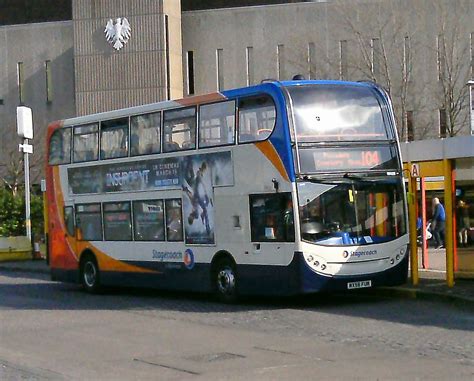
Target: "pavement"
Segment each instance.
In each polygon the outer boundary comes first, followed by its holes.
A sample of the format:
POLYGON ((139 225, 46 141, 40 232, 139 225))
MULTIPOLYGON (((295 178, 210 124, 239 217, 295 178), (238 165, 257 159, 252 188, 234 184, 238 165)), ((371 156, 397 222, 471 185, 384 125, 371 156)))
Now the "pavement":
MULTIPOLYGON (((411 279, 408 279, 406 284, 395 287, 384 287, 376 289, 377 294, 392 297, 402 297, 416 299, 420 299, 450 303, 459 307, 466 308, 474 310, 474 279, 455 279, 455 284, 451 288, 447 286, 446 277, 446 272, 441 270, 426 270, 419 268, 419 281, 418 285, 414 286, 411 279)), ((44 259, 38 259, 36 260, 26 260, 20 261, 0 262, 0 271, 6 271, 24 273, 34 273, 49 274, 50 270, 44 259)), ((374 290, 360 290, 359 292, 365 293, 369 292, 373 294, 374 290)))

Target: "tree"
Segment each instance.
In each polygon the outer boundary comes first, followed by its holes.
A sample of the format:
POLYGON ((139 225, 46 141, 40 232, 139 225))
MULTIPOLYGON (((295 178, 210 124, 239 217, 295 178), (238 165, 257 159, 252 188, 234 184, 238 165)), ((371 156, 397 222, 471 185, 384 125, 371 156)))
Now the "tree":
MULTIPOLYGON (((24 190, 20 188, 15 195, 10 189, 0 187, 0 236, 21 236, 26 234, 25 219, 25 205, 24 190)), ((44 231, 43 200, 41 195, 31 194, 31 211, 32 231, 33 235, 37 237, 42 235, 44 231)))
MULTIPOLYGON (((391 1, 383 1, 365 4, 340 1, 335 4, 335 17, 342 21, 343 28, 352 43, 354 54, 350 55, 347 65, 352 70, 352 77, 365 79, 375 82, 382 86, 391 97, 400 138, 402 141, 409 140, 411 133, 408 129, 407 112, 422 112, 427 106, 421 97, 415 97, 415 87, 418 94, 426 89, 427 84, 420 78, 415 78, 414 71, 418 57, 414 54, 422 46, 417 37, 420 33, 415 22, 411 22, 407 10, 403 9, 403 2, 391 1)), ((417 131, 417 137, 422 138, 428 133, 430 125, 422 123, 420 119, 417 131)), ((416 3, 411 3, 409 12, 417 15, 416 3)))
POLYGON ((436 51, 438 67, 439 90, 437 96, 440 109, 440 117, 446 131, 441 131, 441 134, 452 137, 464 130, 468 130, 469 113, 466 112, 468 108, 469 88, 466 84, 470 78, 469 73, 469 65, 471 58, 468 36, 470 31, 462 29, 469 14, 468 2, 459 1, 447 4, 443 2, 436 3, 437 23, 437 29, 438 33, 436 51))
MULTIPOLYGON (((397 1, 383 1, 361 2, 337 0, 327 4, 327 17, 332 20, 328 23, 339 27, 330 30, 322 28, 321 24, 315 25, 315 29, 304 35, 295 36, 289 46, 288 63, 296 70, 302 73, 310 74, 310 78, 329 79, 338 79, 375 82, 384 88, 392 99, 400 140, 409 140, 408 124, 408 114, 422 114, 429 106, 424 97, 414 95, 425 92, 428 85, 421 76, 416 78, 415 69, 420 66, 423 54, 416 54, 423 46, 419 36, 424 34, 418 30, 418 24, 414 18, 418 15, 417 3, 410 3, 410 9, 404 9, 405 2, 397 1), (306 48, 300 42, 305 40, 310 41, 306 48)), ((424 138, 432 128, 432 124, 420 118, 417 122, 417 138, 424 138)))

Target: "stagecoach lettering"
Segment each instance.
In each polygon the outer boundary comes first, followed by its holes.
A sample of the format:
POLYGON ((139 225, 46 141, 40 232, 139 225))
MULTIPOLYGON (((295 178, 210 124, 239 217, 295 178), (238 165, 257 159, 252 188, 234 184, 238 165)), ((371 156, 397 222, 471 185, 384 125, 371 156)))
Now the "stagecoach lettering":
POLYGON ((157 259, 161 261, 168 260, 182 260, 183 255, 181 252, 163 251, 152 250, 152 257, 153 259, 157 259))

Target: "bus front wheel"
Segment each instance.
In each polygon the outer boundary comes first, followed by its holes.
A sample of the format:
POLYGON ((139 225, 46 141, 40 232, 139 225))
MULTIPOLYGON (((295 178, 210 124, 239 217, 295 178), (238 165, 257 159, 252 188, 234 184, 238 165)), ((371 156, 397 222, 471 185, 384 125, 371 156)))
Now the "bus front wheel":
POLYGON ((98 265, 96 260, 93 255, 87 255, 81 262, 81 282, 84 290, 90 293, 97 293, 100 289, 100 273, 98 265))
POLYGON ((214 274, 215 290, 218 298, 221 302, 227 303, 231 303, 237 301, 237 277, 234 263, 230 260, 226 258, 219 260, 216 266, 214 274))

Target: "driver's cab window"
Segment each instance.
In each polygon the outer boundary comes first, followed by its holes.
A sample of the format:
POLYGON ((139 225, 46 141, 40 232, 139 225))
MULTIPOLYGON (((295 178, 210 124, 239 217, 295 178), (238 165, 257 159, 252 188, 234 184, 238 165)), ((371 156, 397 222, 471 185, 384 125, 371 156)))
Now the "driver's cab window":
POLYGON ((252 242, 291 242, 295 239, 293 214, 294 215, 292 199, 290 193, 277 193, 279 194, 250 195, 251 238, 252 242))

